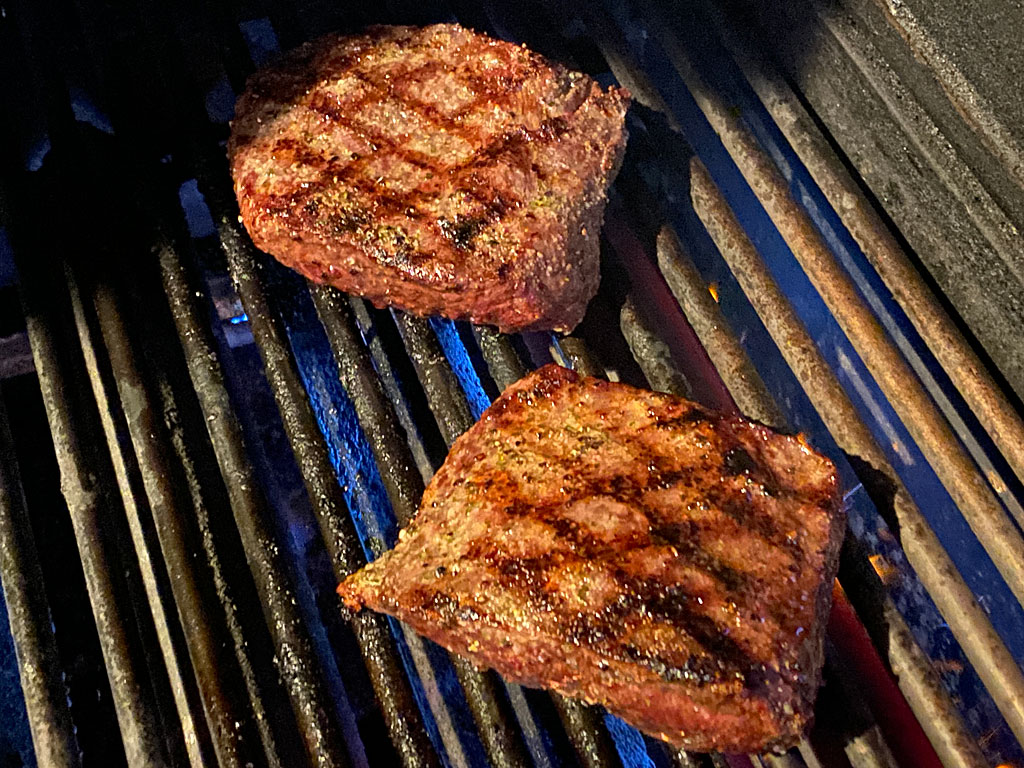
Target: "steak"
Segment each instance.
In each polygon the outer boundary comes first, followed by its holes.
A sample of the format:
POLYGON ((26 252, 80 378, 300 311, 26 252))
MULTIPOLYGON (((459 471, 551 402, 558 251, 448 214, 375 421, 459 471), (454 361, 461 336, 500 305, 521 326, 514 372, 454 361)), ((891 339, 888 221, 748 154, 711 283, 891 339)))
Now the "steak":
POLYGON ((346 580, 338 590, 349 608, 367 607, 391 614, 442 645, 523 685, 549 688, 603 706, 639 728, 674 745, 700 751, 756 751, 793 745, 809 723, 823 663, 823 637, 845 524, 833 464, 801 441, 734 416, 716 414, 681 398, 581 376, 551 364, 514 383, 455 444, 424 494, 420 510, 394 549, 346 580))
POLYGON ((274 67, 254 74, 237 104, 228 151, 242 221, 257 246, 309 278, 418 315, 440 315, 494 325, 506 332, 533 329, 570 330, 578 324, 599 283, 599 238, 608 187, 620 165, 626 138, 624 118, 630 97, 623 89, 604 90, 586 75, 568 70, 521 46, 489 38, 451 23, 426 27, 374 27, 359 36, 327 36, 296 49, 274 67))

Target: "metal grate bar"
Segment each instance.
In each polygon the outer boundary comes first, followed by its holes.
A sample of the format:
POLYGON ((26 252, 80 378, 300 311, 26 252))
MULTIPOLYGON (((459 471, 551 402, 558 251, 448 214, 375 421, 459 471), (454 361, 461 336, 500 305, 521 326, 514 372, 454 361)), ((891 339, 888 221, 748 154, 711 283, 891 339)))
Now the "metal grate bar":
POLYGON ((65 264, 72 310, 86 367, 119 487, 133 544, 164 664, 168 675, 190 762, 194 767, 213 759, 213 747, 194 680, 195 676, 185 646, 187 639, 182 633, 170 596, 172 589, 171 582, 162 564, 142 477, 143 470, 126 436, 125 414, 118 408, 113 373, 102 357, 101 343, 94 339, 94 326, 86 316, 78 284, 65 264))
POLYGON ((351 308, 343 295, 327 287, 311 285, 310 292, 336 359, 343 385, 356 409, 360 424, 369 442, 399 525, 406 526, 415 514, 424 483, 414 472, 401 438, 396 415, 360 336, 351 308))
POLYGON ((300 764, 304 754, 298 727, 273 660, 273 642, 263 620, 261 608, 236 531, 232 530, 234 520, 224 519, 217 513, 229 506, 226 489, 216 467, 216 460, 207 439, 198 406, 189 407, 178 394, 189 386, 188 375, 176 365, 153 366, 160 411, 165 415, 172 445, 183 472, 198 526, 202 534, 202 548, 212 573, 218 601, 222 610, 267 762, 270 768, 300 764))
POLYGON ((457 379, 449 366, 443 350, 430 327, 429 321, 396 310, 392 312, 421 384, 425 392, 433 414, 444 440, 449 446, 475 422, 469 404, 457 379))
POLYGON ((527 374, 527 369, 509 338, 492 328, 484 326, 473 326, 473 333, 492 377, 499 390, 503 390, 527 374))
POLYGON ((658 232, 656 248, 659 269, 684 312, 687 320, 698 336, 741 412, 751 419, 776 428, 782 428, 786 421, 750 359, 729 327, 721 311, 700 274, 688 257, 677 235, 666 225, 658 232))
POLYGON ((278 664, 294 709, 310 760, 323 768, 348 765, 346 747, 332 715, 333 707, 316 666, 312 642, 299 614, 292 586, 269 520, 269 514, 228 395, 212 336, 196 298, 206 295, 190 276, 173 246, 165 240, 158 252, 163 282, 182 343, 195 390, 206 418, 209 435, 226 482, 232 510, 276 648, 278 664))
POLYGON ((135 766, 174 766, 181 737, 160 712, 140 641, 135 604, 125 571, 132 575, 114 541, 118 534, 120 509, 105 489, 112 486, 110 466, 104 466, 102 450, 97 449, 94 430, 84 420, 91 410, 76 393, 74 382, 85 378, 65 356, 72 354, 60 338, 59 323, 51 308, 53 288, 39 272, 39 265, 20 257, 18 264, 28 332, 60 470, 64 495, 71 515, 113 696, 128 764, 135 766), (168 741, 179 744, 177 751, 168 741))
MULTIPOLYGON (((679 74, 802 267, 941 480, 1019 601, 1024 602, 1024 564, 1019 555, 1024 549, 1024 540, 898 350, 897 350, 821 238, 806 212, 796 203, 778 169, 750 133, 696 71, 679 41, 674 35, 659 35, 679 74)), ((1024 738, 1024 730, 1020 730, 1017 737, 1024 738)))
POLYGON ((582 375, 596 377, 603 376, 605 370, 599 360, 580 338, 572 336, 556 339, 557 351, 561 353, 565 364, 582 375))
MULTIPOLYGON (((758 255, 738 225, 702 165, 695 161, 692 166, 692 186, 695 208, 764 323, 793 369, 798 372, 802 386, 841 447, 850 455, 861 457, 877 470, 886 474, 897 491, 893 504, 900 523, 901 541, 907 556, 998 703, 1011 712, 1024 700, 1006 694, 1007 689, 1019 684, 1020 672, 967 586, 958 575, 948 555, 891 469, 833 374, 821 360, 813 344, 786 301, 772 281, 758 255)), ((965 740, 956 734, 963 729, 954 717, 929 722, 924 715, 934 715, 937 702, 912 698, 922 690, 906 687, 904 692, 925 728, 942 723, 944 735, 933 742, 941 756, 946 747, 961 747, 965 740)), ((945 753, 956 759, 968 759, 970 753, 945 753)))
POLYGON ((620 330, 651 390, 675 394, 693 400, 694 396, 689 379, 675 366, 669 346, 661 337, 658 331, 644 313, 637 308, 637 296, 631 291, 624 300, 619 313, 619 322, 620 330))
POLYGON ((556 694, 552 694, 551 698, 563 725, 572 742, 581 765, 587 768, 614 768, 621 765, 613 739, 602 721, 602 709, 556 694))
POLYGON ((749 45, 723 18, 720 9, 710 4, 702 4, 702 8, 730 53, 786 139, 794 149, 865 255, 906 313, 1019 478, 1024 482, 1024 421, 1013 407, 888 229, 788 84, 767 60, 753 54, 749 45))
MULTIPOLYGON (((260 271, 252 246, 226 215, 218 217, 222 246, 228 258, 228 265, 262 355, 265 369, 298 462, 331 559, 336 580, 340 581, 363 565, 366 561, 310 404, 289 349, 285 330, 265 297, 260 271)), ((393 743, 405 768, 428 768, 441 765, 428 737, 408 682, 403 673, 386 620, 382 615, 365 611, 354 615, 352 623, 393 743)), ((211 206, 216 216, 218 207, 211 206)))
POLYGON ((68 695, 60 670, 59 657, 35 541, 30 524, 5 406, 0 396, 0 575, 21 675, 21 682, 37 761, 42 768, 77 767, 82 763, 68 704, 68 695))
MULTIPOLYGON (((241 676, 229 665, 222 664, 220 648, 229 642, 226 629, 214 620, 216 602, 210 599, 213 586, 204 570, 196 567, 194 553, 199 544, 194 541, 187 520, 191 504, 184 479, 172 463, 173 448, 166 433, 159 407, 150 392, 128 332, 124 302, 115 295, 115 287, 104 282, 86 283, 109 357, 158 536, 163 560, 173 577, 170 583, 202 701, 217 760, 221 766, 244 766, 266 758, 259 753, 260 743, 251 711, 235 694, 243 688, 241 676)), ((179 710, 184 724, 187 715, 179 710)))
MULTIPOLYGON (((919 689, 909 700, 930 703, 930 708, 921 721, 935 723, 933 737, 956 744, 943 749, 944 754, 964 753, 972 765, 981 765, 984 761, 929 660, 919 646, 876 573, 867 564, 867 553, 848 535, 840 573, 840 578, 878 648, 888 648, 887 658, 895 678, 906 686, 913 686, 919 689)), ((658 258, 660 267, 686 316, 709 351, 729 355, 720 369, 726 383, 743 413, 762 412, 777 414, 779 419, 784 419, 760 376, 753 367, 699 273, 673 231, 666 225, 658 234, 658 258)), ((785 426, 785 420, 776 423, 780 428, 785 426)))
MULTIPOLYGON (((377 372, 380 386, 391 404, 412 454, 422 485, 428 482, 433 475, 436 462, 428 455, 431 435, 426 434, 432 425, 436 430, 436 424, 417 423, 415 408, 407 399, 410 390, 404 383, 410 379, 397 368, 403 358, 390 356, 388 340, 381 336, 371 314, 371 307, 360 298, 352 296, 347 298, 346 303, 355 321, 358 333, 362 334, 372 362, 372 369, 377 372)), ((438 442, 443 442, 438 431, 438 442)))
MULTIPOLYGON (((1015 341, 1021 324, 1020 182, 991 161, 992 146, 967 126, 977 114, 968 103, 966 115, 953 105, 959 98, 940 88, 941 70, 934 70, 904 36, 902 12, 874 4, 804 2, 797 11, 792 3, 732 3, 752 27, 769 36, 779 62, 869 187, 873 190, 950 303, 998 367, 1019 399, 1024 390, 1022 349, 1015 341), (848 94, 836 100, 837 88, 848 94), (979 161, 979 149, 990 161, 979 161), (815 39, 815 46, 804 45, 806 39, 815 39)), ((975 21, 969 17, 961 17, 960 24, 975 21)))

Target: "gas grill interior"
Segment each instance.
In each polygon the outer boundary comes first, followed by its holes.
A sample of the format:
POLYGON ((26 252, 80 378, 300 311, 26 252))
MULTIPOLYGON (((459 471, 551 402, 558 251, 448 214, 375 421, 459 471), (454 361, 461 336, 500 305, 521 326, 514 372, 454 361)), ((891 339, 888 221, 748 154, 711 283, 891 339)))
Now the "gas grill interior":
POLYGON ((1024 192, 1016 105, 984 63, 1018 72, 1020 20, 964 9, 958 27, 943 2, 852 0, 591 3, 238 0, 223 2, 0 1, 0 492, 0 766, 302 766, 505 767, 1024 766, 1024 494, 1022 287, 1024 192), (801 435, 837 463, 849 517, 814 728, 787 754, 707 755, 673 751, 597 708, 503 682, 376 613, 347 614, 334 594, 339 580, 392 547, 449 446, 508 384, 551 360, 585 373, 682 395, 801 435), (633 93, 626 161, 611 193, 602 236, 602 288, 575 333, 512 335, 449 320, 412 318, 306 282, 254 248, 240 224, 224 153, 234 102, 250 73, 296 45, 330 31, 453 20, 531 48, 633 93))

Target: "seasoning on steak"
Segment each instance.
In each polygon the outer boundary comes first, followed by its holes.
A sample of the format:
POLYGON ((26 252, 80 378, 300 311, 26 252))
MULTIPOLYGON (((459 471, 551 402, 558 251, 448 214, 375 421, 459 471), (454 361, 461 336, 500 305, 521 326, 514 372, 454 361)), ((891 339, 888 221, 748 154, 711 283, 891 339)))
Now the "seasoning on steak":
POLYGON ((346 580, 338 589, 349 608, 368 607, 391 614, 442 645, 525 685, 546 687, 602 705, 648 733, 690 750, 757 751, 794 744, 810 720, 823 661, 823 634, 844 526, 833 464, 800 441, 734 416, 718 415, 680 398, 580 376, 551 364, 514 383, 457 443, 425 492, 419 512, 394 549, 346 580))
POLYGON ((243 222, 256 245, 309 278, 420 315, 440 314, 495 325, 507 332, 531 329, 571 330, 579 322, 599 283, 599 235, 608 188, 620 164, 626 138, 623 120, 630 96, 623 89, 604 90, 590 78, 551 62, 525 48, 449 24, 424 27, 375 27, 357 36, 329 36, 297 48, 275 67, 254 74, 238 103, 229 146, 231 170, 243 222))

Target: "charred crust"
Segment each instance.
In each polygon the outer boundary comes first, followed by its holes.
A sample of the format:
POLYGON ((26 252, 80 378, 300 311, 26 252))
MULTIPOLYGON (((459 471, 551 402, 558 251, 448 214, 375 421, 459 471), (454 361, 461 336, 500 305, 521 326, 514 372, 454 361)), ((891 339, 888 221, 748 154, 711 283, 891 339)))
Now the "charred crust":
POLYGON ((413 533, 378 565, 389 570, 386 589, 376 582, 365 588, 368 603, 397 615, 458 652, 469 652, 523 683, 550 685, 604 704, 629 721, 687 748, 756 749, 793 743, 808 720, 822 662, 821 644, 843 525, 831 466, 791 440, 734 417, 710 413, 679 399, 580 377, 558 366, 548 366, 513 385, 453 447, 450 456, 429 487, 413 533), (724 709, 749 724, 739 732, 726 732, 718 715, 724 709), (630 450, 595 457, 587 454, 624 443, 630 450), (775 475, 786 476, 781 489, 769 495, 765 489, 775 475), (739 529, 738 551, 721 544, 739 529), (675 505, 671 499, 679 490, 691 506, 675 505), (791 531, 795 513, 809 518, 791 531), (769 581, 763 562, 779 577, 769 581), (680 711, 699 711, 694 722, 680 711), (518 450, 520 461, 506 463, 518 450))
POLYGON ((228 148, 244 223, 255 241, 265 244, 283 262, 333 263, 330 252, 350 248, 358 269, 301 271, 354 293, 419 314, 434 313, 492 323, 504 330, 572 328, 598 286, 587 270, 573 269, 578 278, 556 288, 530 278, 555 262, 589 260, 596 273, 597 243, 581 254, 561 244, 560 232, 593 205, 603 206, 603 190, 610 181, 608 156, 620 157, 625 138, 622 97, 527 50, 449 25, 429 27, 379 27, 354 37, 328 36, 284 57, 277 66, 251 78, 240 102, 228 148), (383 241, 373 232, 378 225, 408 223, 408 240, 419 238, 423 246, 383 241), (579 182, 552 172, 562 152, 585 153, 578 164, 579 182), (453 101, 438 101, 428 84, 440 78, 461 95, 453 101), (528 205, 540 189, 554 193, 551 207, 538 211, 528 205), (400 113, 421 130, 415 134, 386 118, 400 113), (514 258, 521 280, 511 281, 506 263, 514 258), (415 139, 424 136, 447 137, 438 144, 415 139), (467 149, 454 155, 446 140, 467 149), (533 243, 538 231, 552 242, 533 243))
POLYGON ((463 217, 457 216, 452 219, 440 218, 438 225, 442 233, 451 241, 455 248, 464 251, 472 251, 475 247, 475 239, 489 222, 485 216, 477 216, 463 217))

